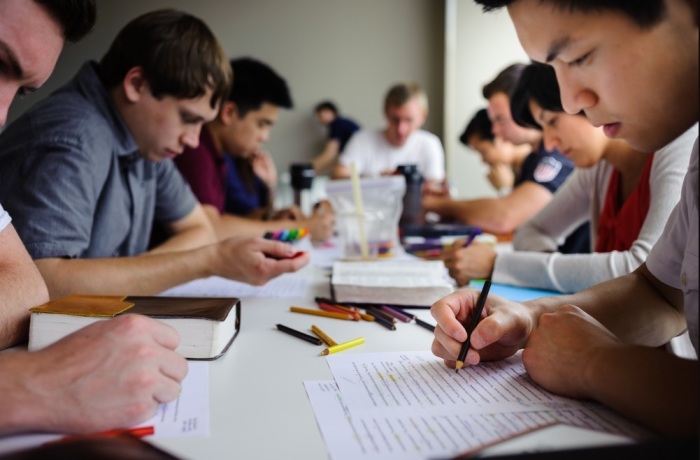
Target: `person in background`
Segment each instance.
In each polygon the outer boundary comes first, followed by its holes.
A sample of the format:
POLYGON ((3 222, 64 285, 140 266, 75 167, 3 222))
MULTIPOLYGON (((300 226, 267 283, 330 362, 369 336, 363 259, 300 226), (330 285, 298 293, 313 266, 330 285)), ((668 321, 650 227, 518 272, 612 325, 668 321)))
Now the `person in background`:
POLYGON ((508 141, 494 136, 492 130, 492 125, 486 108, 477 111, 468 123, 459 138, 460 142, 467 147, 479 153, 483 162, 490 168, 487 177, 489 182, 496 190, 500 196, 507 195, 512 189, 515 179, 515 174, 518 167, 532 150, 528 144, 516 146, 508 141))
MULTIPOLYGON (((187 372, 187 361, 175 352, 179 339, 175 330, 159 321, 139 315, 125 315, 112 320, 97 322, 40 351, 30 352, 17 350, 0 354, 0 434, 42 431, 72 433, 86 433, 134 425, 147 419, 155 413, 158 403, 175 400, 180 392, 180 384, 187 372)), ((51 74, 64 43, 80 40, 93 26, 97 14, 94 0, 5 0, 0 3, 0 68, 5 69, 0 75, 0 126, 5 123, 8 109, 15 95, 30 93, 40 88, 51 74)), ((0 350, 27 340, 30 308, 48 301, 48 289, 13 226, 10 214, 0 204, 0 350)))
POLYGON ((186 148, 197 145, 202 124, 214 118, 231 85, 231 67, 217 39, 201 19, 176 10, 157 10, 137 17, 121 30, 100 62, 87 61, 74 79, 35 106, 6 128, 0 137, 0 200, 13 218, 17 230, 47 284, 51 299, 73 293, 112 295, 151 295, 190 280, 215 275, 259 285, 282 273, 296 270, 308 262, 308 253, 293 259, 294 246, 260 238, 218 240, 207 216, 171 160, 186 148), (147 250, 155 221, 164 225, 170 237, 158 247, 147 250))
POLYGON ((195 194, 213 225, 220 240, 236 236, 261 236, 266 232, 303 227, 308 229, 314 241, 326 241, 333 234, 334 217, 329 205, 317 207, 312 215, 307 217, 296 207, 278 211, 273 210, 273 195, 277 180, 276 168, 270 155, 261 149, 278 117, 280 108, 291 108, 293 104, 287 84, 273 69, 263 62, 248 57, 230 60, 230 65, 234 76, 234 82, 227 100, 223 102, 215 119, 203 126, 197 147, 186 147, 181 155, 175 158, 175 163, 195 194))
POLYGON ((657 241, 669 216, 679 197, 692 146, 698 132, 696 125, 674 141, 653 153, 638 152, 625 141, 607 138, 601 128, 592 126, 583 113, 572 115, 563 111, 554 70, 548 65, 533 63, 525 69, 512 98, 513 118, 519 125, 542 128, 545 148, 561 150, 575 163, 576 169, 545 208, 519 228, 513 239, 513 252, 497 253, 491 246, 475 243, 466 248, 458 247, 459 241, 445 254, 445 265, 459 285, 466 285, 470 280, 490 278, 495 282, 552 290, 566 293, 577 292, 604 281, 632 272, 644 262, 651 248, 657 241), (572 230, 590 219, 591 254, 560 254, 556 247, 572 230))
POLYGON ((387 92, 384 103, 384 114, 388 123, 384 129, 374 130, 362 130, 353 135, 346 147, 345 152, 338 160, 332 174, 332 178, 349 178, 351 174, 351 164, 355 163, 359 176, 372 177, 394 174, 400 164, 415 164, 424 179, 424 188, 428 193, 432 190, 440 191, 444 190, 445 170, 444 164, 445 154, 439 138, 430 132, 421 129, 428 115, 428 99, 423 89, 415 83, 408 82, 394 85, 387 92))
POLYGON ((344 150, 347 143, 352 136, 360 129, 360 125, 352 119, 341 115, 337 106, 331 101, 326 100, 321 102, 316 105, 314 112, 317 119, 321 124, 327 128, 327 139, 324 145, 324 150, 311 161, 317 175, 321 174, 333 169, 338 157, 344 150))
MULTIPOLYGON (((522 127, 513 121, 510 106, 510 98, 525 68, 525 64, 514 64, 505 68, 490 82, 483 87, 482 94, 488 101, 488 114, 492 124, 492 131, 494 136, 510 142, 514 145, 530 151, 526 154, 520 149, 512 163, 516 172, 516 178, 511 192, 505 196, 462 200, 432 195, 424 196, 423 207, 425 211, 435 213, 447 220, 458 220, 468 224, 480 227, 483 231, 501 235, 509 235, 548 204, 556 190, 563 184, 574 168, 574 164, 557 150, 548 151, 542 141, 542 134, 538 129, 522 127)), ((578 228, 562 245, 561 251, 566 253, 589 252, 587 227, 578 228)))
MULTIPOLYGON (((659 348, 687 329, 697 355, 699 342, 698 249, 700 219, 698 215, 698 143, 696 139, 678 203, 674 208, 661 235, 644 262, 635 271, 571 295, 541 298, 519 304, 489 295, 481 321, 471 335, 471 347, 466 357, 466 365, 478 365, 480 361, 502 359, 522 349, 522 360, 530 378, 550 392, 570 397, 597 401, 667 438, 698 438, 698 418, 699 368, 697 359, 684 359, 659 348)), ((608 138, 626 140, 636 151, 653 152, 672 142, 698 122, 699 90, 698 2, 666 0, 582 2, 543 0, 477 0, 488 11, 506 6, 523 49, 534 62, 547 63, 555 69, 563 109, 572 115, 583 111, 591 125, 601 127, 608 138)), ((437 322, 432 350, 452 367, 467 333, 462 325, 472 313, 478 294, 472 290, 461 290, 433 304, 431 312, 437 322)))

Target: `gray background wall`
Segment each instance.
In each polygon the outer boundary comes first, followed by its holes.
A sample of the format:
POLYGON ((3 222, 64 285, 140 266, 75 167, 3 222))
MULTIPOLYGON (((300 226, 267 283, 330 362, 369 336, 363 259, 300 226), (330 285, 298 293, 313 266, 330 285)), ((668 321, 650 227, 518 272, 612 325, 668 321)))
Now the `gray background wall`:
POLYGON ((195 2, 183 0, 98 0, 98 21, 94 31, 84 41, 66 47, 49 82, 35 95, 15 102, 10 110, 8 122, 73 76, 86 58, 100 59, 119 29, 135 16, 157 8, 171 7, 191 12, 208 23, 231 57, 254 56, 267 62, 286 78, 292 91, 296 107, 290 111, 283 111, 267 145, 281 171, 285 171, 291 162, 309 159, 322 147, 323 131, 313 120, 312 108, 320 99, 333 98, 345 113, 355 118, 366 127, 383 126, 382 101, 386 89, 397 80, 412 79, 423 85, 428 93, 431 109, 425 128, 437 134, 444 142, 449 179, 459 197, 470 197, 494 194, 485 178, 486 170, 477 155, 458 143, 457 137, 475 111, 486 103, 481 96, 481 86, 509 63, 526 60, 506 11, 485 14, 470 0, 199 0, 195 2))
POLYGON ((84 41, 66 47, 50 80, 38 94, 16 103, 10 111, 10 121, 53 89, 72 77, 86 58, 100 59, 119 29, 131 19, 142 13, 159 8, 170 7, 190 12, 207 22, 231 57, 252 56, 265 61, 285 77, 291 89, 295 105, 294 110, 282 112, 267 147, 274 157, 279 170, 286 170, 289 163, 313 157, 321 149, 324 131, 313 120, 313 107, 320 99, 331 98, 337 102, 341 110, 367 127, 381 126, 384 122, 382 114, 382 102, 385 92, 394 82, 405 79, 415 80, 426 88, 432 109, 425 128, 441 135, 443 123, 443 80, 444 2, 437 0, 202 0, 195 1, 160 0, 98 0, 98 22, 93 32, 84 41))

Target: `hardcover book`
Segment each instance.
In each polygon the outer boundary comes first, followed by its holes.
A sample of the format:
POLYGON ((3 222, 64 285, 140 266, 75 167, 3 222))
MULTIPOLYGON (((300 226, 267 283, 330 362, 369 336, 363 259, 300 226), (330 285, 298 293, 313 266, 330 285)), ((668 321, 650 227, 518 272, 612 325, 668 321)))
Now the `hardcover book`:
POLYGON ((72 295, 51 301, 30 309, 29 351, 39 350, 96 321, 105 320, 128 313, 140 314, 157 319, 169 325, 178 331, 181 341, 176 351, 186 358, 209 360, 218 358, 226 351, 236 336, 240 328, 240 300, 236 298, 192 297, 124 296, 72 295))

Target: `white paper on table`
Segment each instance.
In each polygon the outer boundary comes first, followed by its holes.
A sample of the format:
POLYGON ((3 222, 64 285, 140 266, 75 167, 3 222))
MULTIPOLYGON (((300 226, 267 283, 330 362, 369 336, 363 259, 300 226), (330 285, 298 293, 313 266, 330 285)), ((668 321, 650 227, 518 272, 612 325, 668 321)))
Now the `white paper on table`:
POLYGON ((646 439, 648 432, 599 405, 552 395, 533 383, 526 374, 519 356, 496 363, 487 363, 463 369, 459 373, 445 367, 442 361, 428 352, 403 353, 360 353, 331 355, 327 360, 337 382, 307 382, 306 388, 323 435, 333 459, 356 458, 427 458, 453 455, 539 427, 558 422, 577 427, 617 435, 616 439, 646 439))
POLYGON ((216 276, 194 280, 171 288, 161 293, 162 296, 178 296, 191 297, 195 296, 210 297, 235 297, 239 298, 250 297, 304 297, 312 280, 307 276, 302 276, 298 274, 284 274, 272 279, 262 286, 256 286, 216 276))
POLYGON ((160 404, 156 413, 152 418, 137 426, 154 426, 155 430, 153 437, 158 438, 186 436, 203 436, 208 437, 210 433, 209 377, 209 363, 204 361, 188 361, 188 373, 181 385, 182 389, 180 396, 176 400, 166 404, 160 404))

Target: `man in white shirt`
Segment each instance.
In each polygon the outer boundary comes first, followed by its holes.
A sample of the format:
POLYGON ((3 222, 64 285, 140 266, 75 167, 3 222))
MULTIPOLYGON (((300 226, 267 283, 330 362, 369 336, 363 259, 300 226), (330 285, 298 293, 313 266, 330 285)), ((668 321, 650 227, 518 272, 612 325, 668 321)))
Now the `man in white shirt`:
POLYGON ((428 103, 426 94, 419 85, 410 82, 397 84, 390 88, 385 98, 384 108, 387 125, 384 129, 374 130, 363 130, 355 134, 348 143, 333 172, 332 178, 349 178, 353 162, 360 176, 371 177, 393 174, 399 165, 408 164, 415 164, 428 187, 441 185, 445 179, 444 152, 441 142, 436 135, 421 129, 428 115, 428 103))

